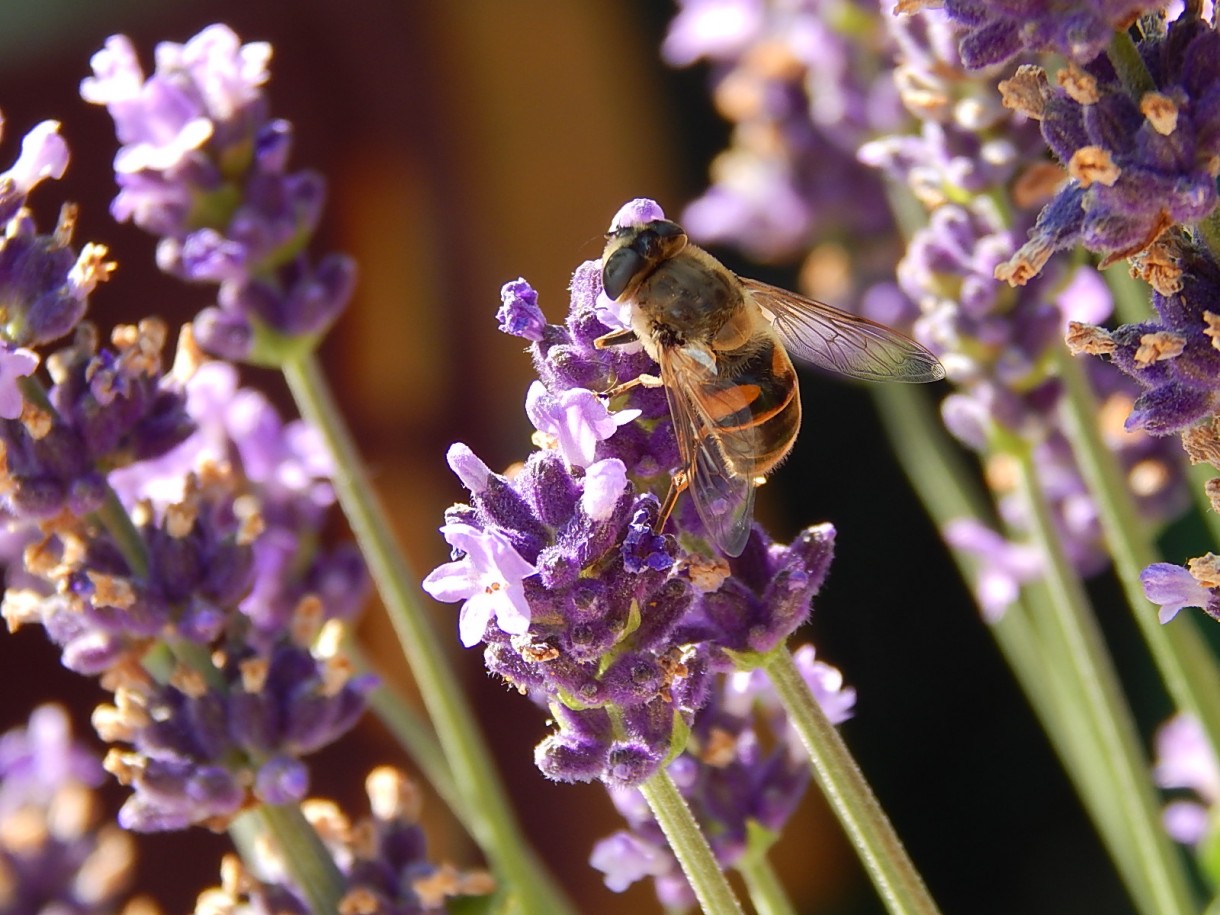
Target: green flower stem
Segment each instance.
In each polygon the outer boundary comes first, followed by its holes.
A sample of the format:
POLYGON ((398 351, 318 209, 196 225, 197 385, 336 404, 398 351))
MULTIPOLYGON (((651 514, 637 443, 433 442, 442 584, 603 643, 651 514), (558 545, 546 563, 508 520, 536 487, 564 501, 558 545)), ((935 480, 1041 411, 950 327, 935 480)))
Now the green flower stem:
POLYGON ((758 915, 798 915, 787 895, 779 878, 766 855, 748 851, 737 864, 736 868, 745 881, 750 899, 758 915))
POLYGON ((463 800, 453 780, 444 753, 428 723, 420 717, 402 695, 386 683, 354 640, 349 638, 344 642, 343 653, 352 663, 358 674, 371 673, 378 676, 380 683, 370 696, 370 708, 403 749, 409 754, 427 781, 472 836, 474 828, 463 806, 463 800))
POLYGON ((1126 30, 1116 30, 1107 49, 1107 55, 1125 89, 1137 104, 1145 93, 1156 90, 1156 85, 1151 74, 1144 62, 1134 41, 1126 30))
POLYGON ((1136 900, 1143 912, 1170 915, 1196 911, 1183 864, 1161 826, 1157 797, 1149 780, 1149 765, 1142 752, 1140 740, 1090 609, 1080 581, 1069 567, 1052 520, 1051 511, 1040 488, 1031 452, 1027 449, 1017 456, 1022 494, 1029 508, 1035 541, 1040 545, 1047 566, 1045 579, 1052 598, 1047 626, 1059 638, 1082 708, 1088 714, 1117 788, 1110 800, 1120 815, 1138 872, 1124 875, 1141 887, 1136 900))
POLYGON ((1098 510, 1106 541, 1137 624, 1176 706, 1198 717, 1214 748, 1220 748, 1220 673, 1191 613, 1183 615, 1171 625, 1165 626, 1158 621, 1155 605, 1146 598, 1139 576, 1144 568, 1159 559, 1146 523, 1141 518, 1114 454, 1105 444, 1095 422, 1099 407, 1079 362, 1062 347, 1058 349, 1058 367, 1065 386, 1064 427, 1098 510))
POLYGON ((337 915, 345 884, 343 877, 326 847, 298 807, 290 805, 278 806, 262 804, 240 815, 229 828, 230 835, 248 869, 254 874, 260 875, 258 844, 269 837, 292 881, 304 894, 310 912, 337 915))
POLYGON ((798 671, 788 650, 782 646, 769 654, 764 666, 790 721, 797 731, 811 759, 814 777, 845 831, 885 905, 892 915, 930 915, 939 911, 901 843, 842 739, 815 699, 798 671))
POLYGON ((1220 261, 1220 208, 1219 207, 1194 226, 1196 237, 1201 240, 1214 257, 1220 261))
MULTIPOLYGON (((946 436, 924 390, 904 385, 879 385, 872 389, 892 450, 936 527, 942 530, 952 520, 971 519, 994 526, 994 511, 978 480, 977 469, 968 463, 958 446, 946 436)), ((1089 757, 1078 745, 1078 731, 1064 723, 1064 710, 1071 694, 1061 687, 1024 603, 1021 599, 989 628, 1036 714, 1069 771, 1089 757)), ((963 580, 972 586, 976 579, 976 560, 964 552, 950 548, 949 552, 963 580)))
POLYGON ((138 578, 147 577, 149 570, 149 561, 144 542, 129 513, 121 503, 113 490, 107 487, 107 493, 102 506, 97 509, 94 514, 97 519, 108 531, 118 547, 132 574, 138 578))
MULTIPOLYGON (((1125 831, 1112 801, 1117 789, 1102 747, 1077 701, 1078 692, 1058 660, 1063 648, 1059 638, 1040 632, 1034 622, 1046 616, 1030 609, 1045 606, 1049 599, 1045 585, 1037 581, 1023 588, 1022 596, 989 629, 1046 733, 1124 880, 1133 870, 1125 864, 1133 858, 1126 850, 1125 831)), ((890 384, 872 389, 894 452, 927 511, 939 529, 953 519, 968 518, 993 524, 991 502, 981 489, 975 468, 967 465, 959 448, 946 436, 923 390, 890 384)), ((949 551, 964 581, 973 584, 976 574, 976 560, 959 550, 949 551)), ((1133 897, 1139 891, 1128 881, 1133 897)))
POLYGON ((741 915, 742 909, 688 806, 666 770, 662 769, 641 785, 640 789, 698 899, 702 912, 709 915, 741 915))
POLYGON ((1208 463, 1187 465, 1187 479, 1196 511, 1202 518, 1212 539, 1209 550, 1213 552, 1220 552, 1220 515, 1213 507, 1205 489, 1207 483, 1213 478, 1220 476, 1220 470, 1208 463))
POLYGON ((389 615, 443 749, 458 793, 463 799, 457 808, 469 812, 472 834, 525 912, 567 913, 573 910, 525 841, 494 767, 494 759, 476 726, 475 717, 451 668, 445 662, 446 653, 417 598, 414 584, 419 578, 409 572, 384 512, 369 483, 361 461, 315 357, 309 354, 285 363, 282 369, 302 415, 319 430, 330 452, 335 469, 334 482, 338 496, 389 615))
POLYGON ((1101 274, 1113 298, 1115 316, 1120 323, 1133 324, 1151 320, 1154 314, 1150 301, 1149 286, 1131 276, 1128 262, 1124 260, 1114 264, 1102 271, 1101 274))

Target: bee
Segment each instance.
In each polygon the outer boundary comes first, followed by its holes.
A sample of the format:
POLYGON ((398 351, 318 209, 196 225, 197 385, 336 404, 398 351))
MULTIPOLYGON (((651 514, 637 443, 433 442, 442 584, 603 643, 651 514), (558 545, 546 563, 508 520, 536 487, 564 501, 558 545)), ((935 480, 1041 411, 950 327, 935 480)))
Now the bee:
POLYGON ((670 220, 659 219, 611 230, 602 258, 602 281, 607 297, 630 304, 631 326, 600 336, 594 345, 604 348, 638 341, 659 367, 659 376, 643 375, 609 390, 611 397, 639 384, 665 387, 681 460, 659 514, 656 530, 662 530, 681 493, 688 489, 711 541, 727 556, 740 556, 750 533, 755 490, 791 451, 801 420, 798 380, 788 352, 824 369, 856 379, 927 383, 945 378, 944 368, 931 352, 895 330, 757 280, 737 276, 706 251, 690 243, 683 228, 670 220))

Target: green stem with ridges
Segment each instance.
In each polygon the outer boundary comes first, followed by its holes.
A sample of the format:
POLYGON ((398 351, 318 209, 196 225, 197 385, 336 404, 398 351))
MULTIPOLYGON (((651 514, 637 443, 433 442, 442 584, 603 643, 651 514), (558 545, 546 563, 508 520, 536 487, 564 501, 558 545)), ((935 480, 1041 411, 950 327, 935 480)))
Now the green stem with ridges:
POLYGON ((1176 706, 1198 718, 1214 749, 1220 747, 1220 675, 1209 647, 1204 643, 1192 615, 1184 615, 1171 625, 1163 626, 1157 618, 1155 605, 1146 597, 1139 577, 1144 568, 1160 559, 1113 451, 1106 447, 1096 423, 1099 407, 1079 362, 1062 347, 1057 349, 1059 373, 1065 385, 1066 396, 1063 402, 1064 427, 1099 514, 1104 535, 1134 618, 1176 706))
POLYGON ((742 915, 741 906, 684 799, 666 770, 662 769, 641 784, 640 789, 692 888, 705 915, 742 915))
POLYGON ((1220 206, 1194 225, 1196 237, 1204 243, 1214 259, 1220 262, 1220 206))
POLYGON ((758 915, 798 915, 770 861, 764 853, 750 850, 736 863, 736 869, 745 881, 750 899, 758 915))
POLYGON ((1211 537, 1211 542, 1208 548, 1211 552, 1220 552, 1220 515, 1214 508, 1206 491, 1207 484, 1214 478, 1220 475, 1220 470, 1209 463, 1199 463, 1186 466, 1187 481, 1196 512, 1201 516, 1211 537))
POLYGON ((336 492, 383 601, 443 749, 462 802, 458 807, 469 812, 471 833, 526 912, 568 913, 572 907, 524 840, 493 762, 494 758, 478 730, 475 717, 450 666, 445 662, 445 651, 416 596, 417 577, 409 572, 383 509, 373 491, 359 455, 313 354, 306 354, 285 363, 282 369, 302 416, 319 431, 332 457, 336 492))
POLYGON ((1125 29, 1115 32, 1107 48, 1107 56, 1119 77, 1124 88, 1137 104, 1145 93, 1156 90, 1156 85, 1151 74, 1144 62, 1134 41, 1125 29))
POLYGON ((1142 752, 1140 740, 1078 577, 1067 563, 1045 496, 1040 488, 1031 450, 1025 449, 1017 456, 1021 491, 1029 510, 1035 541, 1040 545, 1047 568, 1045 579, 1051 595, 1047 624, 1058 636, 1083 709, 1087 713, 1105 754, 1103 761, 1111 767, 1112 781, 1118 787, 1112 799, 1123 824, 1136 873, 1124 875, 1141 890, 1135 895, 1138 906, 1149 915, 1183 915, 1196 911, 1183 863, 1162 828, 1157 797, 1149 779, 1150 767, 1142 752))
MULTIPOLYGON (((1126 850, 1126 834, 1112 801, 1117 788, 1095 731, 1080 708, 1079 692, 1064 674, 1061 640, 1038 630, 1037 620, 1045 621, 1046 613, 1033 614, 1030 609, 1047 605, 1047 586, 1037 581, 1024 587, 1020 598, 989 628, 1033 709, 1118 870, 1135 897, 1140 891, 1132 882, 1131 854, 1126 850)), ((893 451, 934 524, 941 529, 951 520, 966 518, 993 524, 991 504, 976 479, 976 472, 944 432, 923 390, 897 385, 872 388, 893 451)), ((951 556, 964 582, 974 582, 977 562, 962 551, 950 548, 951 556)))
POLYGON ((814 777, 841 824, 885 905, 892 915, 932 915, 939 911, 893 828, 840 736, 811 693, 786 647, 781 646, 768 655, 764 666, 791 724, 796 730, 811 760, 814 777))
POLYGON ((310 912, 322 915, 337 915, 340 901, 345 891, 345 880, 324 844, 297 806, 260 805, 240 815, 229 828, 230 836, 250 871, 266 879, 273 875, 259 874, 257 864, 263 854, 257 846, 269 836, 280 862, 290 876, 292 884, 304 894, 310 912))

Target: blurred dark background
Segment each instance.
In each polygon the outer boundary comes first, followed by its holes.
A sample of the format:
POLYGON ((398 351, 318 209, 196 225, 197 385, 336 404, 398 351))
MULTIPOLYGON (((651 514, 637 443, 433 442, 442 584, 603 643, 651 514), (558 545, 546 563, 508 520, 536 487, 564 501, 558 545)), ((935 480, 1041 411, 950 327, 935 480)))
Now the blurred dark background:
MULTIPOLYGON (((92 318, 103 327, 154 313, 180 324, 209 302, 207 290, 184 287, 156 273, 151 238, 109 219, 114 145, 110 117, 76 96, 90 56, 112 32, 130 34, 149 68, 156 40, 184 41, 209 22, 226 21, 245 39, 272 42, 272 110, 296 124, 295 164, 324 172, 332 193, 316 252, 340 248, 358 258, 362 274, 357 299, 324 347, 328 371, 419 577, 449 556, 436 530, 445 507, 464 495, 443 461, 449 443, 464 440, 495 469, 520 459, 531 449, 522 403, 531 372, 520 341, 497 333, 494 317, 501 283, 523 275, 537 288, 549 319, 562 317, 571 269, 600 252, 600 235, 621 203, 637 195, 657 198, 673 217, 705 186, 707 163, 728 137, 707 98, 705 70, 670 71, 657 51, 672 9, 656 2, 502 3, 461 0, 432 4, 371 0, 341 7, 330 0, 176 2, 7 0, 0 8, 0 107, 6 120, 0 163, 15 159, 20 137, 42 118, 60 119, 74 157, 65 181, 41 187, 34 199, 44 229, 66 198, 83 207, 77 239, 107 243, 121 269, 94 297, 92 318)), ((807 420, 793 457, 760 493, 759 516, 781 540, 813 521, 831 520, 839 529, 838 557, 806 635, 859 692, 857 715, 842 731, 946 914, 1130 912, 1120 884, 937 539, 888 452, 865 391, 808 374, 802 378, 807 420)), ((456 642, 456 605, 433 605, 436 624, 447 633, 530 836, 585 913, 658 910, 649 885, 612 895, 586 862, 594 841, 619 827, 601 787, 548 784, 533 766, 532 747, 545 734, 544 714, 485 675, 479 651, 462 652, 456 642)), ((801 912, 861 915, 883 911, 831 815, 810 796, 773 855, 801 912)), ((0 636, 1 728, 23 723, 33 705, 52 697, 69 704, 79 733, 95 741, 87 721, 101 691, 63 669, 39 630, 0 636)), ((189 911, 199 891, 214 883, 226 838, 197 832, 143 838, 140 883, 170 912, 189 911)), ((363 774, 375 763, 411 764, 371 718, 348 741, 316 758, 314 791, 363 813, 363 774)), ((479 856, 434 797, 426 816, 435 857, 473 867, 479 856)), ((1140 671, 1120 603, 1103 583, 1098 591, 1103 622, 1116 636, 1121 666, 1140 671)), ((392 634, 375 606, 361 631, 385 666, 395 665, 392 634)), ((250 372, 248 378, 290 409, 278 375, 250 372)), ((1164 711, 1153 698, 1141 710, 1150 724, 1164 711)), ((733 251, 720 253, 735 270, 753 272, 733 251)), ((394 676, 409 689, 409 676, 398 664, 394 676)))

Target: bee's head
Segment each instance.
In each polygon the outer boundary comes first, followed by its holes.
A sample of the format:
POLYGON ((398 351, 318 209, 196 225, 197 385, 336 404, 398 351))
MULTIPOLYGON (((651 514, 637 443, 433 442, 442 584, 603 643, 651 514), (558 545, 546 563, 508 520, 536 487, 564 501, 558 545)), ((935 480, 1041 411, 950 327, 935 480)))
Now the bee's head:
POLYGON ((680 252, 687 245, 687 235, 680 225, 667 220, 654 220, 643 224, 623 226, 607 234, 607 243, 602 260, 602 276, 604 289, 608 297, 616 301, 637 281, 642 278, 658 264, 680 252))

